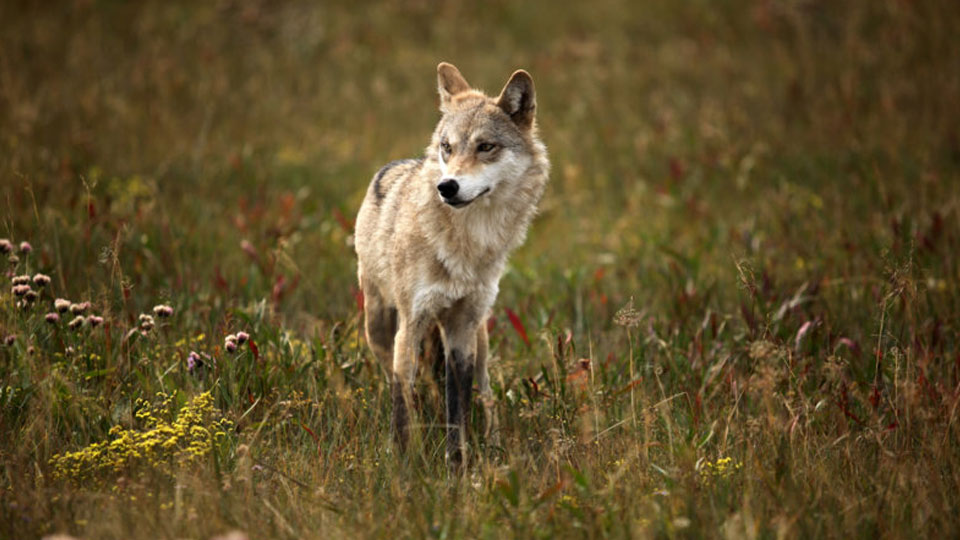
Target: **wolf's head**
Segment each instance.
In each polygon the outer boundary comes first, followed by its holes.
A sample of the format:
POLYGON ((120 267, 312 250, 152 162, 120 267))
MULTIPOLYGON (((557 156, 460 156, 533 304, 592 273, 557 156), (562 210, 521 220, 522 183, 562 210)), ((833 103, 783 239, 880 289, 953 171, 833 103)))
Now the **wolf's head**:
POLYGON ((435 181, 438 197, 445 203, 456 208, 464 207, 481 198, 508 195, 531 165, 542 146, 536 139, 535 114, 536 105, 533 79, 526 71, 516 70, 497 97, 489 97, 477 90, 472 89, 456 67, 447 63, 439 63, 438 68, 438 86, 441 100, 440 107, 443 116, 435 131, 428 155, 436 155, 441 174, 435 181))

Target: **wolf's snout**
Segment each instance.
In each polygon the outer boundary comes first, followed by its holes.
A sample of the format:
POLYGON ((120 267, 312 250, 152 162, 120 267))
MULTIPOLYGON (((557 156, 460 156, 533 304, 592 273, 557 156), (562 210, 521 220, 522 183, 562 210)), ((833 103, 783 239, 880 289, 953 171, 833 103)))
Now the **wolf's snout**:
POLYGON ((448 199, 453 198, 457 194, 459 189, 459 185, 457 181, 453 179, 445 179, 436 186, 440 194, 443 198, 448 199))

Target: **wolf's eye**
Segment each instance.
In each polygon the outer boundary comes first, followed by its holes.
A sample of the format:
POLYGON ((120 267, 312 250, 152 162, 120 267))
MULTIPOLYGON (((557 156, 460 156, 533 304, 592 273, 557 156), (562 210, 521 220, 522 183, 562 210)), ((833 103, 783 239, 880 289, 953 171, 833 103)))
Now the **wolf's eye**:
POLYGON ((451 145, 447 142, 441 142, 440 147, 444 154, 449 154, 452 150, 452 149, 451 145))
POLYGON ((495 147, 495 145, 491 143, 480 143, 477 147, 477 152, 487 152, 492 151, 495 147))

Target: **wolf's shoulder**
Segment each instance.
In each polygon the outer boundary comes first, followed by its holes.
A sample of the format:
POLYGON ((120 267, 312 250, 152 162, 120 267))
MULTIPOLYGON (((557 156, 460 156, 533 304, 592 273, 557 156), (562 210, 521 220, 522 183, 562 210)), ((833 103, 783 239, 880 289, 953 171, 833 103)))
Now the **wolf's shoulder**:
POLYGON ((395 160, 388 163, 379 169, 372 179, 370 186, 370 190, 377 202, 381 201, 390 190, 397 180, 408 176, 420 168, 424 162, 424 158, 415 158, 395 160))

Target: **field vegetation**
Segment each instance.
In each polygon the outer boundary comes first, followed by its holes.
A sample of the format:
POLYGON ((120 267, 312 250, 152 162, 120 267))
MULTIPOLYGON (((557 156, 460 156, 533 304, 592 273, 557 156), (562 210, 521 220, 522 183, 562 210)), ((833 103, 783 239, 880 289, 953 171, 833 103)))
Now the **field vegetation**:
POLYGON ((213 2, 0 2, 0 239, 0 427, 0 538, 36 538, 60 532, 83 538, 209 538, 237 529, 252 538, 853 537, 955 537, 960 534, 960 279, 960 10, 955 2, 798 0, 526 2, 213 2), (470 464, 462 478, 449 477, 443 459, 441 391, 430 365, 422 368, 415 448, 402 456, 391 446, 389 385, 363 340, 351 226, 370 177, 386 161, 420 155, 438 118, 435 67, 441 59, 455 63, 474 85, 496 93, 514 68, 525 67, 536 80, 539 125, 554 164, 550 185, 526 244, 513 256, 489 325, 499 441, 483 438, 480 407, 474 409, 470 464))

